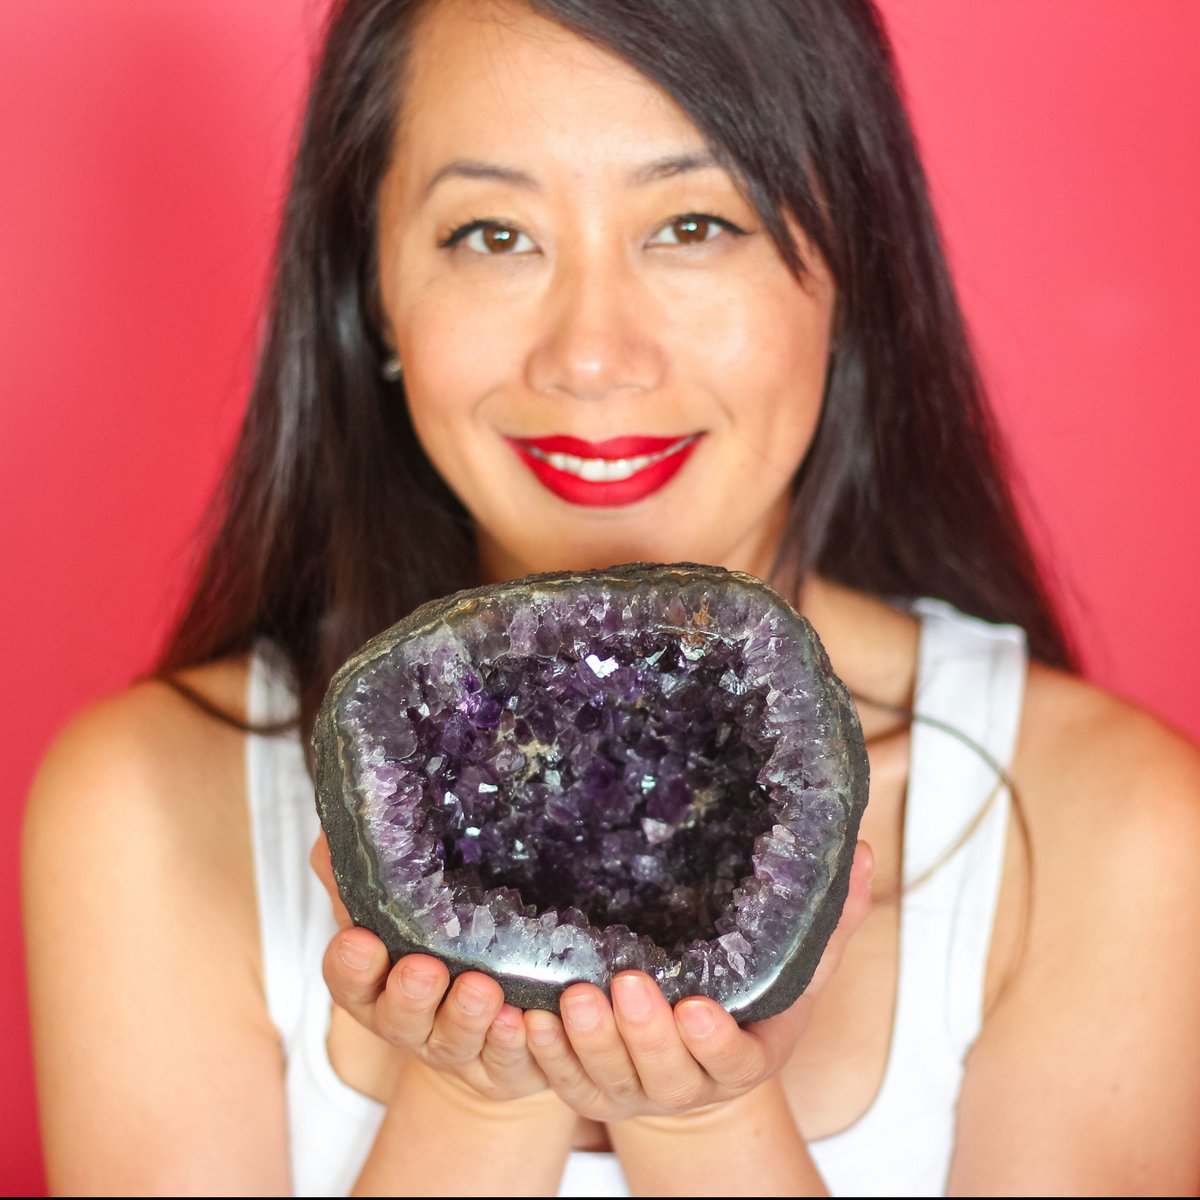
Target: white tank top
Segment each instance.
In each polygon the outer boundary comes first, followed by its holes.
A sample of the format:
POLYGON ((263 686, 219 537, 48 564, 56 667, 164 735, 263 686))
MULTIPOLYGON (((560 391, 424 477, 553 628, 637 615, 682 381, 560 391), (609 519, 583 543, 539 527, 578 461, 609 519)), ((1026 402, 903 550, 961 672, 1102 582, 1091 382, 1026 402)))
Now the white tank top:
MULTIPOLYGON (((914 709, 922 719, 914 723, 903 841, 905 891, 901 901, 898 988, 890 1050, 882 1084, 867 1113, 842 1133, 809 1142, 810 1151, 833 1196, 930 1196, 943 1194, 953 1149, 956 1109, 965 1058, 981 1026, 984 976, 1008 829, 1009 799, 993 767, 964 742, 936 725, 940 721, 977 743, 995 763, 1008 767, 1015 745, 1026 672, 1025 639, 1016 628, 987 625, 936 601, 921 600, 914 607, 922 622, 914 709)), ((248 737, 248 787, 267 1005, 285 1051, 292 1188, 296 1196, 335 1196, 349 1193, 372 1144, 383 1113, 382 1105, 345 1085, 331 1067, 326 1048, 331 1002, 321 974, 322 955, 335 930, 328 897, 307 863, 319 829, 311 784, 297 737, 248 737)), ((630 1194, 615 1154, 572 1151, 560 1185, 560 1196, 625 1196, 630 1194)), ((286 684, 256 654, 250 670, 248 713, 252 722, 285 719, 294 713, 294 700, 286 684)))

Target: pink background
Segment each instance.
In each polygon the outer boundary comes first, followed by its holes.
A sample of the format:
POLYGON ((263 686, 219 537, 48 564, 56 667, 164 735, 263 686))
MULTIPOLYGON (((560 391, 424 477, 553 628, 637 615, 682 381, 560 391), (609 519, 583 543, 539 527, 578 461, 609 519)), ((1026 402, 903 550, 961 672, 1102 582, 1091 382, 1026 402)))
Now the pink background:
MULTIPOLYGON (((15 1195, 42 1189, 23 994, 17 877, 19 821, 33 767, 55 729, 78 707, 120 686, 149 663, 177 599, 191 530, 233 434, 247 387, 261 293, 301 93, 324 0, 1 0, 0 8, 0 642, 3 666, 0 882, 0 1192, 15 1195)), ((1200 496, 1193 477, 1200 440, 1200 399, 1193 372, 1200 294, 1200 4, 1185 0, 885 0, 939 209, 978 347, 1094 677, 1200 736, 1200 640, 1193 631, 1200 496)), ((87 979, 80 978, 81 1018, 86 1020, 87 979)))

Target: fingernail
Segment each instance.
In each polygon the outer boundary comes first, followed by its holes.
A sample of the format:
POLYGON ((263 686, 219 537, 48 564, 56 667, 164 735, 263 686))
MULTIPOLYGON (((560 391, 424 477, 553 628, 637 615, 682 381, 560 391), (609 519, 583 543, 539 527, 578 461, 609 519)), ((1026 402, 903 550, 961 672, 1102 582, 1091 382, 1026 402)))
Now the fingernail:
POLYGON ((681 1024, 689 1035, 699 1038, 709 1035, 715 1027, 715 1018, 707 1005, 697 1001, 686 1001, 677 1006, 676 1013, 681 1024))
POLYGON ((638 975, 618 976, 613 983, 620 1011, 625 1017, 637 1020, 646 1017, 651 1009, 651 997, 647 980, 638 975))
POLYGON ((491 1036, 505 1042, 512 1042, 515 1038, 517 1033, 517 1029, 499 1020, 495 1020, 490 1027, 490 1032, 491 1036))
POLYGON ((455 994, 456 1001, 460 1009, 468 1015, 473 1016, 478 1015, 483 1012, 486 1006, 486 996, 472 986, 460 983, 456 989, 455 994))
POLYGON ((596 1028, 601 1019, 601 1013, 600 1006, 593 997, 587 996, 571 998, 563 1007, 566 1021, 572 1028, 582 1032, 587 1032, 596 1028))
POLYGON ((420 1000, 428 998, 432 994, 437 982, 436 977, 428 973, 407 968, 403 968, 400 974, 400 981, 402 990, 406 996, 413 999, 420 1000))
POLYGON ((528 1021, 527 1028, 527 1036, 532 1043, 539 1046, 549 1046, 557 1039, 557 1030, 552 1020, 534 1020, 528 1021))
POLYGON ((371 948, 360 943, 357 939, 344 938, 339 942, 338 953, 343 964, 352 970, 358 971, 363 970, 370 966, 374 957, 371 948))

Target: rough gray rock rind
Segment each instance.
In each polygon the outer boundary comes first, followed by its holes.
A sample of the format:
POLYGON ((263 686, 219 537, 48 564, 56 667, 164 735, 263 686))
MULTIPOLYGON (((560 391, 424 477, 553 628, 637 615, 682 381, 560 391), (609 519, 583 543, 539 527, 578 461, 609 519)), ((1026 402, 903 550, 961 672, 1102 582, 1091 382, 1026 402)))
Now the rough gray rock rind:
MULTIPOLYGON (((807 986, 844 905, 857 833, 868 792, 867 756, 854 706, 811 626, 771 589, 752 576, 691 564, 631 564, 595 572, 540 575, 502 585, 468 590, 425 605, 374 638, 342 666, 332 681, 314 728, 318 812, 327 835, 339 891, 353 921, 381 936, 393 960, 412 952, 432 953, 446 962, 453 976, 471 968, 491 974, 501 982, 507 1001, 519 1007, 558 1010, 558 998, 569 983, 583 977, 606 988, 613 972, 633 962, 654 975, 671 1001, 699 992, 716 996, 740 1022, 760 1020, 786 1009, 807 986), (344 702, 376 670, 409 647, 480 618, 480 613, 548 597, 561 598, 609 591, 617 595, 695 594, 700 587, 719 599, 740 596, 785 639, 803 668, 788 692, 812 702, 822 745, 835 765, 818 798, 835 806, 839 829, 823 872, 828 880, 793 908, 779 897, 791 895, 786 886, 758 881, 776 902, 761 904, 762 945, 746 950, 740 927, 725 931, 734 949, 712 953, 718 939, 691 942, 694 953, 683 946, 661 948, 619 926, 611 930, 617 951, 598 950, 600 930, 577 919, 561 940, 572 942, 581 969, 570 977, 547 970, 522 973, 504 968, 502 958, 466 948, 467 934, 439 937, 434 946, 407 896, 397 893, 396 878, 365 831, 370 819, 354 759, 358 749, 344 719, 344 702), (712 984, 704 967, 705 986, 679 965, 699 961, 716 962, 712 984), (731 963, 739 962, 750 977, 744 987, 730 982, 731 963), (768 964, 772 939, 787 943, 779 962, 768 964)), ((451 914, 447 928, 461 928, 448 887, 438 894, 438 872, 422 893, 451 914)), ((761 784, 772 797, 771 814, 800 800, 781 796, 779 783, 761 784)), ((781 749, 805 753, 783 730, 772 750, 762 775, 781 749)), ((486 944, 492 915, 476 911, 486 944)), ((528 907, 525 916, 513 919, 531 929, 528 907)), ((780 691, 771 688, 772 702, 779 703, 780 691)), ((724 630, 730 640, 740 633, 724 630)), ((781 836, 790 837, 787 821, 781 836)))

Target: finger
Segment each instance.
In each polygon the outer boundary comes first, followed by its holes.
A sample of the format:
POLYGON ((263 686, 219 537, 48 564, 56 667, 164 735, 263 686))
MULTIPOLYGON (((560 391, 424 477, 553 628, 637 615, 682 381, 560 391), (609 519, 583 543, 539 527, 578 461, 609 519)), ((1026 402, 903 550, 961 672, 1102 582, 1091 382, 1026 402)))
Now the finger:
POLYGON ((604 1100, 603 1094, 583 1069, 567 1037, 560 1019, 551 1013, 540 1010, 527 1010, 524 1015, 527 1045, 549 1085, 568 1105, 585 1116, 597 1111, 604 1100))
POLYGON ((872 900, 872 890, 875 871, 875 860, 873 851, 869 843, 859 840, 856 845, 847 900, 838 926, 846 923, 853 929, 857 927, 870 911, 872 900))
POLYGON ((847 897, 837 926, 831 936, 816 970, 806 990, 805 995, 817 996, 836 970, 848 942, 864 921, 871 910, 871 887, 874 874, 874 858, 872 850, 866 842, 861 841, 857 843, 851 871, 847 897))
POLYGON ((487 1030, 481 1060, 492 1074, 505 1073, 515 1065, 529 1059, 525 1038, 524 1022, 520 1010, 506 1003, 501 1008, 487 1030))
POLYGON ((333 1000, 360 1020, 370 1024, 376 1002, 384 989, 390 965, 388 953, 381 940, 366 929, 352 927, 339 933, 330 941, 323 959, 323 974, 333 1000))
POLYGON ((640 1080, 643 1091, 656 1104, 668 1111, 680 1111, 699 1103, 706 1089, 706 1075, 679 1036, 671 1007, 654 981, 642 972, 624 970, 615 977, 612 984, 613 1006, 617 1026, 640 1080))
POLYGON ((504 1004, 488 1028, 480 1059, 489 1076, 495 1083, 523 1081, 533 1088, 546 1085, 545 1078, 527 1046, 522 1011, 512 1005, 504 1004))
POLYGON ((619 1103, 628 1103, 641 1095, 642 1087, 640 1078, 619 1031, 610 1003, 602 990, 592 984, 578 984, 566 989, 559 1003, 564 1031, 582 1069, 594 1084, 608 1096, 619 1103))
POLYGON ((449 973, 445 965, 431 956, 415 954, 399 958, 386 978, 386 985, 376 1000, 369 1015, 361 1019, 381 1036, 393 1044, 414 1050, 422 1049, 429 1039, 439 1006, 449 985, 449 973))
POLYGON ((874 858, 868 843, 857 843, 846 902, 836 928, 804 993, 784 1013, 740 1028, 715 1005, 704 1011, 704 1005, 713 1003, 697 997, 686 1000, 675 1009, 684 1041, 712 1078, 731 1090, 745 1090, 777 1072, 791 1055, 810 1018, 813 1003, 839 965, 846 945, 870 912, 874 858))
POLYGON ((316 840, 310 853, 310 864, 325 888, 333 907, 335 919, 339 928, 344 929, 350 927, 353 923, 349 913, 342 902, 337 886, 326 836, 323 830, 316 840))
POLYGON ((462 1065, 478 1058, 481 1054, 488 1031, 504 1004, 503 992, 497 981, 477 971, 468 971, 456 978, 434 1019, 427 1046, 431 1061, 443 1066, 462 1065))
POLYGON ((674 1015, 679 1035, 691 1055, 709 1078, 724 1091, 739 1094, 755 1086, 771 1073, 786 1058, 783 1048, 785 1044, 789 1053, 795 1039, 787 1034, 786 1027, 780 1027, 779 1036, 756 1036, 754 1031, 773 1024, 768 1020, 741 1030, 734 1018, 715 1001, 702 997, 689 997, 675 1006, 674 1015))

